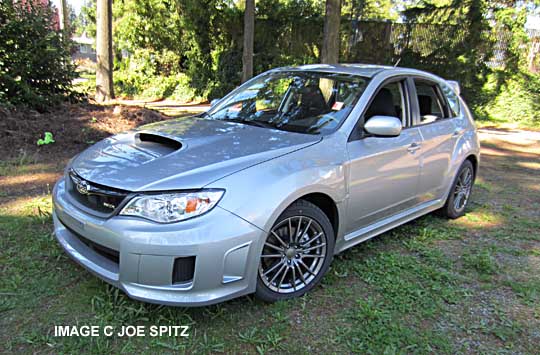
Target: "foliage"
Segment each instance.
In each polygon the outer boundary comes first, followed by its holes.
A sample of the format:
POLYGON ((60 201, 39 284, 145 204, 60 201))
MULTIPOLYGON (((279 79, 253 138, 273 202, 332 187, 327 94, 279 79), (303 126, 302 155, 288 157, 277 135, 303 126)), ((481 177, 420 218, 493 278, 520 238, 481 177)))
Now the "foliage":
POLYGON ((490 35, 490 27, 485 15, 487 8, 484 0, 468 0, 436 1, 424 0, 415 7, 410 8, 404 11, 407 22, 436 24, 443 30, 447 28, 451 29, 443 37, 441 32, 434 31, 424 40, 431 44, 431 50, 423 53, 416 51, 412 48, 404 51, 400 65, 414 67, 432 72, 445 78, 457 80, 461 83, 463 94, 473 107, 479 104, 479 98, 477 94, 485 82, 490 69, 487 64, 493 53, 493 40, 490 35))
POLYGON ((540 127, 540 74, 532 74, 521 71, 516 74, 510 75, 505 71, 499 70, 489 75, 488 79, 482 90, 484 97, 485 104, 476 108, 477 118, 495 122, 503 122, 518 123, 521 125, 531 127, 540 127))
POLYGON ((178 62, 179 58, 177 54, 171 51, 156 52, 151 50, 141 49, 135 51, 132 55, 125 59, 116 66, 120 69, 115 73, 114 79, 117 90, 117 94, 131 97, 150 98, 162 98, 171 97, 183 102, 187 102, 196 99, 197 95, 195 91, 190 85, 190 81, 187 75, 179 70, 178 62))
MULTIPOLYGON (((342 0, 341 62, 364 62, 392 65, 400 59, 400 65, 426 70, 461 83, 463 95, 477 116, 497 118, 508 113, 504 108, 511 102, 530 102, 515 117, 519 119, 535 120, 536 96, 526 97, 533 91, 520 85, 526 82, 523 67, 527 38, 523 26, 528 2, 500 0, 427 0, 409 1, 387 0, 342 0), (493 65, 494 53, 499 60, 493 65)), ((243 2, 228 0, 186 0, 122 0, 114 3, 114 38, 116 57, 115 83, 120 94, 143 97, 180 97, 186 100, 196 97, 204 99, 220 97, 241 83, 243 27, 243 2)), ((325 4, 325 0, 258 0, 256 9, 254 71, 259 73, 274 67, 315 63, 319 62, 325 4)), ((90 7, 83 11, 90 35, 95 15, 90 7)))
POLYGON ((397 0, 342 0, 342 16, 346 18, 350 18, 358 20, 374 20, 385 21, 389 20, 394 21, 398 20, 399 16, 398 8, 399 8, 397 0))
POLYGON ((71 83, 75 76, 70 54, 70 41, 66 40, 64 35, 55 29, 56 25, 51 7, 40 3, 1 1, 0 7, 0 103, 4 105, 26 105, 42 111, 47 109, 51 105, 57 104, 71 94, 71 83))
POLYGON ((96 38, 96 0, 86 0, 85 5, 81 7, 81 11, 78 18, 75 28, 75 32, 79 35, 85 32, 89 37, 96 38))
POLYGON ((182 38, 183 31, 181 25, 181 15, 177 3, 174 1, 169 2, 160 0, 127 0, 114 3, 113 13, 116 19, 113 32, 116 46, 129 52, 133 52, 139 49, 146 49, 151 50, 157 53, 162 51, 175 49, 177 53, 181 53, 184 49, 182 38))

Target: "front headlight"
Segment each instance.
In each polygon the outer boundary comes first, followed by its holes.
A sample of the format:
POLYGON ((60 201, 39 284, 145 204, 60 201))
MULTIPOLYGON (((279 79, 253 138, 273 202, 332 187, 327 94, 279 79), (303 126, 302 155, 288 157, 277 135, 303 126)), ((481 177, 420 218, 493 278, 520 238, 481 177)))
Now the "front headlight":
POLYGON ((169 223, 176 222, 204 214, 213 208, 221 198, 224 192, 223 190, 211 189, 213 190, 204 190, 196 192, 174 193, 159 194, 153 195, 139 195, 130 200, 120 213, 120 215, 138 216, 162 223, 169 223))

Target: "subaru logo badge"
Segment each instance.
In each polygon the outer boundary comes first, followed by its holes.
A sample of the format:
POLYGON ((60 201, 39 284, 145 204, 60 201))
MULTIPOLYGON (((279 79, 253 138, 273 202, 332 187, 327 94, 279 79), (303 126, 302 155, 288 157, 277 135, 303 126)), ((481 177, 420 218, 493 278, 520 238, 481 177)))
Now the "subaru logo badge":
POLYGON ((89 194, 90 187, 88 183, 86 181, 82 180, 83 181, 78 181, 76 184, 76 188, 79 193, 83 195, 85 195, 89 194))

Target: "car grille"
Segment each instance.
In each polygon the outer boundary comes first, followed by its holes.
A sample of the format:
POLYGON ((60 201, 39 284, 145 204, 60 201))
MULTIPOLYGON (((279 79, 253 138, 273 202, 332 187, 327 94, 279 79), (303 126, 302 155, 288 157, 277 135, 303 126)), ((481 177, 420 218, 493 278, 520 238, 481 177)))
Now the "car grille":
POLYGON ((83 206, 98 213, 108 215, 115 211, 125 198, 129 192, 126 191, 112 188, 86 181, 73 170, 69 171, 69 179, 68 190, 73 199, 83 206))

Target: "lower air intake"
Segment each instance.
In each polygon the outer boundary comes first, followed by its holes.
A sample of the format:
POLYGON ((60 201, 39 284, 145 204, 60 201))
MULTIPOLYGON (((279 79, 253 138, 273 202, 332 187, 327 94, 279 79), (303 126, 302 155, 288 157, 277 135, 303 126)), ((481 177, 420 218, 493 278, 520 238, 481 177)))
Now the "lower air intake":
POLYGON ((172 279, 173 284, 180 284, 187 283, 192 281, 194 276, 195 256, 191 256, 189 257, 180 257, 175 259, 174 263, 172 279))

